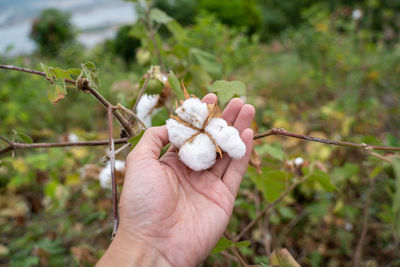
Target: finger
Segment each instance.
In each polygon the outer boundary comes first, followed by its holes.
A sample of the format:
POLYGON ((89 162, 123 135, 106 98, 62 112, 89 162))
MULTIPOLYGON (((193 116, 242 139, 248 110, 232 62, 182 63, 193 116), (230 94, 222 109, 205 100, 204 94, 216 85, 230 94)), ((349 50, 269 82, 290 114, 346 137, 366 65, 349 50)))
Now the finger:
POLYGON ((147 158, 154 159, 158 160, 161 151, 163 147, 169 143, 168 134, 166 125, 158 127, 152 127, 146 130, 143 136, 139 142, 133 150, 129 154, 127 158, 127 162, 134 160, 147 158))
POLYGON ((228 104, 224 111, 223 110, 222 117, 223 119, 229 123, 227 124, 233 124, 235 121, 244 103, 240 98, 233 98, 228 104))
MULTIPOLYGON (((255 113, 254 107, 252 105, 246 104, 241 109, 233 125, 234 127, 238 129, 239 133, 240 133, 245 129, 249 127, 254 117, 255 113)), ((232 160, 225 152, 223 158, 218 160, 217 163, 209 170, 219 177, 222 177, 232 160)))
POLYGON ((217 97, 214 93, 210 93, 205 96, 204 97, 202 100, 202 102, 209 104, 213 104, 214 103, 217 101, 217 97))
POLYGON ((240 159, 231 161, 223 177, 223 181, 235 198, 240 185, 240 184, 247 169, 253 145, 253 131, 249 128, 245 129, 241 135, 241 137, 244 142, 246 146, 246 153, 244 157, 240 159))

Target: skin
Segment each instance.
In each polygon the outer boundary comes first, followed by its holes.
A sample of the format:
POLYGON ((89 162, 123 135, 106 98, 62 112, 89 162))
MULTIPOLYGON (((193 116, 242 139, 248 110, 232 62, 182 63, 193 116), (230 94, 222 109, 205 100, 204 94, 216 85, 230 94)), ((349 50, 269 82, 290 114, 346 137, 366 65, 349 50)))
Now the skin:
MULTIPOLYGON (((97 265, 99 266, 195 266, 204 261, 227 227, 234 205, 237 192, 248 165, 253 142, 253 131, 249 127, 254 117, 255 112, 253 106, 245 104, 239 97, 231 100, 222 114, 223 118, 239 130, 242 139, 246 146, 246 154, 242 159, 233 160, 225 153, 211 169, 199 172, 191 170, 179 161, 176 151, 173 147, 159 159, 161 149, 168 144, 168 134, 165 126, 149 128, 145 133, 139 143, 126 159, 126 176, 119 204, 120 220, 119 228, 115 238, 97 265)), ((204 97, 203 102, 210 103, 217 101, 217 97, 213 94, 209 94, 204 97)))

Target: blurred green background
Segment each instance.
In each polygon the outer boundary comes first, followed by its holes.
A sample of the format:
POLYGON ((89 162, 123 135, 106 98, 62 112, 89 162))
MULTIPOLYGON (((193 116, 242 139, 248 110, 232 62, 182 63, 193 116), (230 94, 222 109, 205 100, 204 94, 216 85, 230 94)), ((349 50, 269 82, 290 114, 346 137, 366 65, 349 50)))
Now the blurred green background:
MULTIPOLYGON (((185 82, 190 92, 200 96, 206 94, 214 80, 240 80, 246 84, 246 101, 256 107, 256 122, 259 133, 277 126, 292 132, 326 138, 378 145, 400 146, 400 2, 393 0, 378 1, 244 0, 156 0, 142 5, 130 0, 130 8, 135 10, 136 22, 118 27, 115 36, 88 48, 79 39, 83 32, 71 22, 71 14, 51 9, 38 14, 30 27, 30 37, 36 44, 34 50, 17 54, 11 47, 0 55, 0 64, 10 64, 40 70, 40 62, 65 69, 78 68, 82 62, 93 61, 99 69, 100 92, 112 102, 131 107, 136 99, 142 77, 152 65, 159 65, 158 49, 165 71, 172 71, 185 82), (149 34, 149 21, 154 35, 149 34)), ((361 245, 360 266, 400 266, 400 161, 388 153, 380 153, 393 162, 389 163, 360 151, 285 138, 269 137, 256 144, 262 175, 253 167, 249 168, 236 201, 236 206, 228 231, 233 235, 238 233, 269 203, 277 199, 296 178, 309 174, 309 179, 294 190, 242 238, 251 241, 250 247, 240 248, 240 252, 249 264, 269 265, 269 257, 274 249, 285 247, 302 266, 354 266, 364 218, 368 227, 361 245), (293 168, 293 160, 296 156, 305 159, 301 171, 293 168)), ((111 191, 100 187, 98 177, 107 148, 82 148, 18 150, 12 158, 10 153, 0 157, 0 266, 92 266, 109 245, 112 227, 111 191)), ((47 98, 47 83, 43 77, 12 71, 0 70, 0 136, 24 142, 27 134, 34 142, 107 139, 106 111, 90 96, 71 89, 65 99, 54 105, 47 98)), ((236 262, 219 254, 212 254, 202 266, 237 266, 236 262)), ((153 125, 162 125, 169 116, 165 109, 153 119, 153 125)), ((146 93, 159 93, 157 82, 153 80, 146 93)), ((0 149, 7 145, 0 142, 0 149)))

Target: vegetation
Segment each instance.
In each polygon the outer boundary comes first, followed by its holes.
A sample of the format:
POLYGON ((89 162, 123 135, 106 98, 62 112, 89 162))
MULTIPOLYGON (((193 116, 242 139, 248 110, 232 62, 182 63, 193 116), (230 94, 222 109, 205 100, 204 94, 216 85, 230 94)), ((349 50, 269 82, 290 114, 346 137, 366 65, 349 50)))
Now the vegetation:
POLYGON ((35 42, 37 46, 39 51, 43 54, 48 54, 55 55, 61 48, 61 46, 66 45, 73 42, 76 34, 75 31, 70 22, 70 16, 68 13, 64 13, 56 9, 45 9, 40 15, 37 19, 33 22, 31 31, 30 36, 35 42))
MULTIPOLYGON (((15 71, 0 70, 0 135, 15 142, 51 142, 81 140, 103 140, 108 138, 106 110, 90 95, 64 85, 65 74, 76 80, 81 72, 101 94, 112 103, 131 108, 147 79, 146 93, 159 94, 165 86, 160 80, 160 74, 168 75, 172 93, 161 111, 153 119, 153 125, 163 125, 175 103, 181 78, 190 92, 200 97, 211 91, 219 94, 221 108, 231 96, 243 96, 242 92, 216 85, 216 80, 241 81, 246 85, 245 99, 256 107, 256 120, 253 126, 259 134, 275 127, 303 135, 380 146, 400 146, 400 95, 400 50, 396 31, 387 32, 400 10, 395 1, 336 2, 328 1, 261 1, 220 1, 200 1, 182 17, 159 4, 155 7, 136 6, 141 21, 122 30, 140 41, 140 47, 118 49, 102 44, 91 50, 78 49, 63 39, 54 47, 45 43, 38 46, 46 57, 36 54, 16 57, 0 56, 0 62, 40 70, 41 61, 52 85, 43 77, 15 71), (246 4, 266 23, 262 26, 240 13, 246 4), (233 15, 245 17, 241 26, 233 24, 233 15), (235 13, 224 5, 237 5, 241 8, 235 13), (46 66, 60 67, 60 72, 49 71, 46 66), (361 17, 352 16, 355 9, 361 10, 361 17), (271 15, 282 22, 273 24, 271 15), (122 59, 114 54, 123 50, 122 59), (55 48, 58 56, 51 57, 55 48)), ((249 264, 270 266, 291 255, 303 266, 396 266, 400 264, 400 160, 397 153, 375 151, 368 148, 353 149, 281 136, 269 136, 255 140, 256 148, 249 168, 241 187, 227 232, 203 266, 238 266, 236 255, 249 264)), ((112 230, 112 191, 100 187, 98 177, 107 148, 99 146, 16 150, 3 155, 0 161, 0 224, 1 230, 0 263, 13 266, 93 265, 108 246, 112 230)), ((118 133, 122 126, 114 124, 114 133, 118 133)), ((123 160, 126 154, 120 152, 116 157, 123 160)), ((62 30, 71 32, 71 26, 65 25, 62 30)), ((0 151, 9 145, 2 141, 0 151)))

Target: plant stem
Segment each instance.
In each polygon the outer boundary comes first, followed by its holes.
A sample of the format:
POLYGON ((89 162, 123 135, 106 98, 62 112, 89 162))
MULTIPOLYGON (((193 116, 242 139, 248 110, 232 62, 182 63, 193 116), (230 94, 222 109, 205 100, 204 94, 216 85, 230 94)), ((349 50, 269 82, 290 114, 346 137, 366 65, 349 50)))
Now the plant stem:
POLYGON ((366 239, 368 229, 369 211, 370 206, 371 202, 371 195, 373 188, 373 183, 371 182, 367 190, 366 195, 366 200, 363 209, 363 217, 361 234, 359 239, 357 243, 356 249, 354 255, 353 261, 354 267, 358 267, 361 266, 362 256, 362 251, 365 241, 365 237, 366 239))
POLYGON ((289 132, 283 129, 273 128, 263 133, 255 134, 253 138, 254 140, 273 135, 279 135, 284 136, 291 137, 308 141, 317 142, 327 144, 347 147, 361 149, 370 150, 393 151, 400 151, 400 147, 378 146, 370 145, 362 143, 360 144, 342 141, 331 140, 303 135, 289 132))
POLYGON ((133 112, 135 113, 137 106, 141 98, 142 97, 147 86, 151 76, 149 72, 145 74, 145 80, 143 85, 141 89, 134 105, 132 109, 132 113, 133 112))
POLYGON ((160 66, 161 72, 164 72, 165 70, 162 58, 161 53, 158 46, 157 41, 155 37, 155 32, 150 16, 150 12, 151 8, 149 7, 148 7, 145 14, 146 16, 146 23, 145 25, 147 28, 148 33, 153 45, 155 51, 157 56, 158 62, 160 66))
MULTIPOLYGON (((1 155, 13 150, 25 149, 42 148, 64 147, 79 146, 98 146, 109 145, 109 140, 84 141, 70 142, 61 142, 39 143, 22 143, 7 141, 6 142, 4 137, 0 137, 3 140, 10 145, 4 148, 5 149, 0 150, 0 155, 1 155)), ((122 139, 118 139, 114 140, 114 144, 124 144, 127 142, 128 138, 120 138, 122 139)))
POLYGON ((112 121, 112 117, 113 107, 111 106, 107 108, 108 128, 109 143, 110 151, 108 155, 110 160, 110 167, 112 182, 112 196, 113 210, 114 220, 112 236, 111 240, 113 240, 116 234, 118 227, 119 222, 118 207, 118 197, 116 181, 115 172, 115 156, 114 143, 113 136, 112 121))

